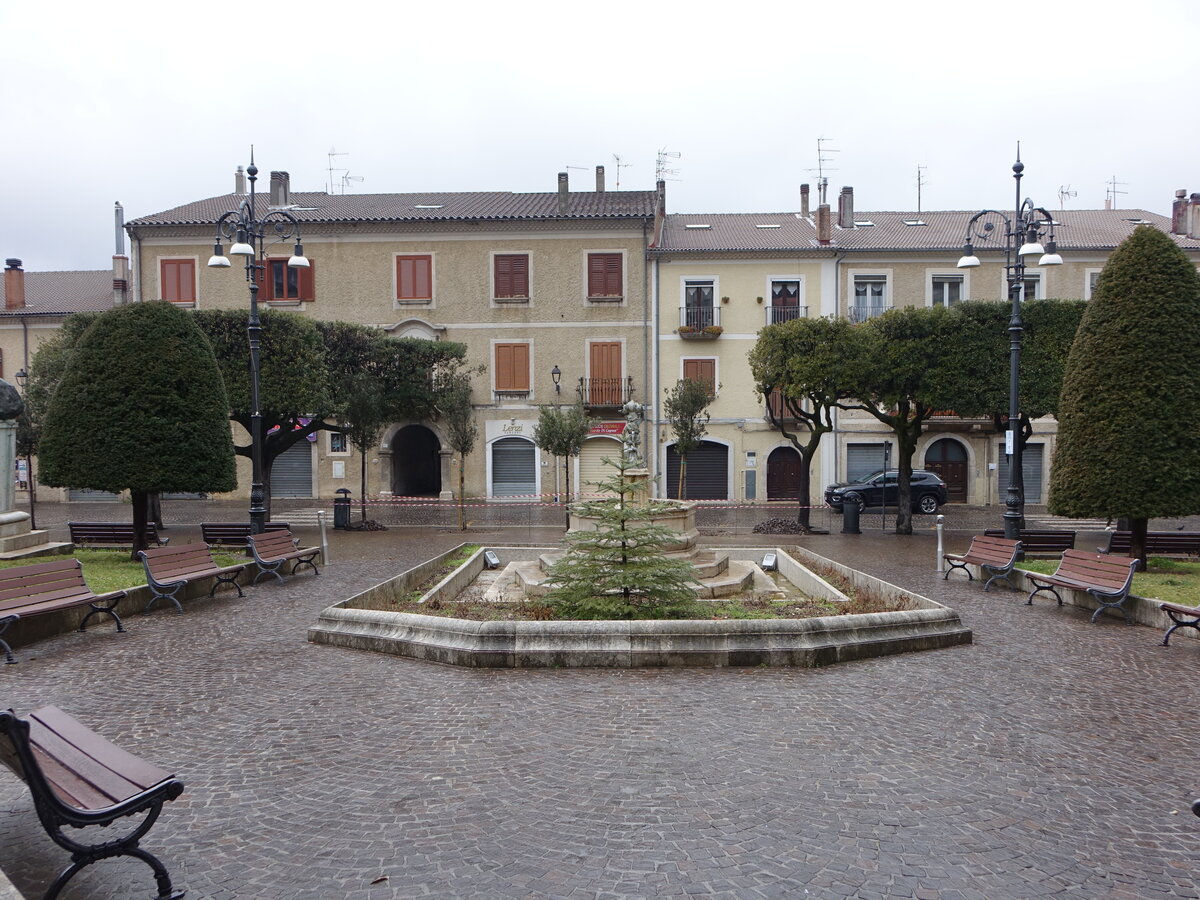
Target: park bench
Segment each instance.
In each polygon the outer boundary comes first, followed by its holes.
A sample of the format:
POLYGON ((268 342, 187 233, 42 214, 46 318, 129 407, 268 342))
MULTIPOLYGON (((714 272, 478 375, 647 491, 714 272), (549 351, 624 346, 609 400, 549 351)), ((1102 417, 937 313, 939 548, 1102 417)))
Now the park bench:
POLYGON ((1059 606, 1063 603, 1058 587, 1084 591, 1089 594, 1100 604, 1091 617, 1093 623, 1106 608, 1121 609, 1128 624, 1132 624, 1130 612, 1122 606, 1129 592, 1139 560, 1132 558, 1089 553, 1076 550, 1065 550, 1055 572, 1051 576, 1026 571, 1026 576, 1035 588, 1029 595, 1026 605, 1032 605, 1034 595, 1047 590, 1057 598, 1059 606))
MULTIPOLYGON (((1069 549, 1074 549, 1076 535, 1076 531, 1019 529, 1019 537, 1024 553, 1052 553, 1057 554, 1069 549)), ((1005 532, 1000 529, 987 529, 984 534, 990 537, 1005 537, 1005 532)))
MULTIPOLYGON (((108 523, 68 522, 70 540, 77 545, 84 546, 102 544, 132 546, 134 542, 134 526, 130 523, 108 523)), ((169 538, 160 538, 155 523, 146 523, 146 545, 164 546, 169 542, 169 538)))
POLYGON ((1015 591, 1016 587, 1011 580, 1011 573, 1022 548, 1022 542, 988 535, 973 537, 968 550, 963 554, 944 554, 943 557, 950 567, 944 574, 945 581, 954 569, 960 569, 967 573, 969 580, 973 580, 973 573, 966 567, 970 564, 978 565, 982 572, 990 575, 984 586, 986 592, 996 579, 1003 579, 1015 591))
MULTIPOLYGON (((211 523, 201 523, 201 535, 204 542, 210 545, 217 545, 246 547, 251 530, 251 523, 240 522, 222 523, 211 523)), ((265 522, 264 531, 290 530, 290 525, 285 522, 265 522)))
POLYGON ((44 896, 46 900, 56 898, 70 879, 86 866, 108 857, 131 856, 141 860, 152 868, 158 889, 156 900, 178 900, 186 891, 173 889, 170 877, 163 863, 138 845, 157 819, 164 802, 180 797, 184 786, 175 776, 121 749, 54 706, 46 706, 21 719, 10 710, 0 712, 0 733, 8 739, 0 741, 0 760, 27 784, 33 797, 35 810, 50 839, 71 853, 71 864, 57 877, 44 896), (146 816, 121 837, 108 833, 107 827, 120 818, 146 812, 146 816), (105 833, 94 833, 95 843, 86 843, 83 827, 102 826, 105 833))
POLYGON ((173 547, 168 547, 139 551, 138 555, 143 563, 148 584, 153 595, 145 608, 147 612, 159 598, 170 600, 182 614, 183 608, 179 601, 180 592, 189 584, 211 578, 215 579, 209 594, 211 598, 222 584, 229 584, 236 588, 240 597, 245 595, 236 579, 245 569, 244 563, 220 568, 214 560, 208 544, 199 542, 173 547))
MULTIPOLYGON (((1146 532, 1146 555, 1169 556, 1191 556, 1200 555, 1200 532, 1146 532)), ((1099 552, 1109 554, 1128 554, 1131 548, 1131 532, 1126 530, 1110 531, 1107 547, 1099 548, 1099 552)))
POLYGON ((1160 609, 1166 613, 1174 624, 1169 627, 1162 642, 1163 646, 1169 646, 1169 638, 1174 631, 1181 627, 1191 627, 1200 632, 1200 607, 1191 607, 1171 602, 1160 602, 1160 609))
POLYGON ((306 565, 313 569, 315 574, 320 574, 314 561, 320 552, 319 547, 299 548, 297 539, 293 537, 290 531, 268 531, 261 534, 248 536, 248 541, 254 560, 262 570, 255 576, 254 583, 266 575, 273 575, 279 582, 284 581, 279 569, 290 560, 292 565, 290 574, 295 574, 299 568, 306 565))
POLYGON ((15 660, 10 647, 1 636, 10 626, 22 618, 85 605, 92 607, 80 624, 78 631, 85 631, 89 618, 98 613, 107 613, 116 623, 118 632, 124 632, 123 624, 113 608, 127 594, 123 590, 97 595, 93 593, 84 580, 80 562, 72 557, 43 563, 0 569, 0 646, 5 654, 6 663, 13 664, 15 660))

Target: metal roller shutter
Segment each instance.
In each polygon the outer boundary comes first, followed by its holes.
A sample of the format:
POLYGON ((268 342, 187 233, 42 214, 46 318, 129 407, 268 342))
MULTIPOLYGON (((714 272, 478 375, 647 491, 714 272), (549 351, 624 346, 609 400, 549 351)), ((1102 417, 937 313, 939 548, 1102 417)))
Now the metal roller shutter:
POLYGON ((68 501, 89 502, 114 502, 120 499, 120 494, 103 491, 80 488, 69 488, 67 493, 68 501))
MULTIPOLYGON (((617 473, 614 468, 604 464, 603 460, 607 458, 616 461, 620 458, 622 451, 622 442, 613 439, 600 437, 590 439, 584 442, 579 456, 578 475, 578 484, 573 486, 577 494, 588 495, 602 494, 597 484, 613 477, 617 473)), ((611 495, 603 492, 603 496, 611 495)))
POLYGON ((869 444, 847 444, 847 468, 845 482, 852 483, 860 481, 865 477, 884 468, 884 445, 879 442, 869 444))
MULTIPOLYGON (((1024 483, 1025 502, 1036 504, 1043 502, 1043 476, 1044 444, 1028 444, 1024 449, 1022 457, 1022 471, 1024 483)), ((1009 479, 1009 470, 1008 457, 1004 451, 1004 444, 1002 441, 999 445, 998 486, 998 502, 1003 504, 1007 494, 1009 479)))
POLYGON ((534 495, 536 491, 536 463, 535 444, 522 438, 508 437, 497 440, 492 446, 492 496, 534 495))
MULTIPOLYGON (((728 450, 724 445, 705 440, 700 446, 688 454, 686 474, 686 500, 728 500, 728 450)), ((678 498, 680 461, 673 445, 667 449, 667 497, 678 498)))
POLYGON ((309 498, 313 497, 312 480, 312 443, 302 439, 275 459, 272 466, 270 480, 270 489, 272 498, 309 498))

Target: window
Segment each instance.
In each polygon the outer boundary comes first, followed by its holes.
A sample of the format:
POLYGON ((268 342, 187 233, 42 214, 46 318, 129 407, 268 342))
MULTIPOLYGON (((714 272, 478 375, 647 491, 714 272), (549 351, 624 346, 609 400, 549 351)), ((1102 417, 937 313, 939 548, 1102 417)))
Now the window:
POLYGON ((1031 273, 1026 271, 1023 278, 1021 300, 1030 300, 1043 299, 1041 292, 1041 277, 1040 273, 1031 273))
POLYGON ((498 254, 493 257, 493 296, 496 301, 517 302, 529 301, 529 258, 527 254, 498 254))
POLYGON ((311 260, 308 268, 287 266, 288 258, 269 258, 264 261, 264 267, 260 274, 260 288, 263 292, 263 300, 270 302, 297 302, 314 300, 314 266, 311 260))
POLYGON ((432 255, 396 255, 396 298, 398 302, 425 303, 432 301, 432 255))
POLYGON ((800 306, 801 284, 799 280, 785 280, 781 279, 770 281, 770 304, 767 308, 767 324, 778 324, 806 316, 806 309, 800 306))
POLYGON ((711 358, 704 359, 683 359, 683 378, 707 384, 711 393, 715 396, 716 390, 716 360, 711 358))
POLYGON ((714 282, 710 280, 690 280, 684 282, 684 298, 685 304, 681 321, 681 325, 687 326, 695 330, 700 330, 718 324, 717 320, 714 315, 714 282))
POLYGON ((931 297, 931 304, 935 306, 942 306, 949 307, 961 303, 964 280, 962 275, 933 275, 931 281, 932 292, 931 297))
POLYGON ((347 437, 344 433, 336 432, 329 432, 329 453, 348 453, 348 448, 347 437))
POLYGON ((1094 294, 1102 269, 1091 269, 1087 271, 1087 279, 1085 295, 1085 299, 1090 300, 1094 294))
POLYGON ((160 264, 160 287, 161 299, 176 303, 185 303, 194 304, 196 300, 196 259, 161 259, 160 264))
POLYGON ((530 355, 530 345, 526 343, 495 343, 494 348, 494 381, 496 394, 520 397, 527 397, 530 391, 529 367, 530 355))
POLYGON ((868 318, 882 314, 886 308, 887 275, 855 275, 853 279, 854 296, 850 308, 850 317, 852 321, 861 322, 868 318))
POLYGON ((587 296, 589 300, 618 301, 623 299, 623 281, 622 277, 623 261, 621 253, 589 253, 587 260, 587 296))

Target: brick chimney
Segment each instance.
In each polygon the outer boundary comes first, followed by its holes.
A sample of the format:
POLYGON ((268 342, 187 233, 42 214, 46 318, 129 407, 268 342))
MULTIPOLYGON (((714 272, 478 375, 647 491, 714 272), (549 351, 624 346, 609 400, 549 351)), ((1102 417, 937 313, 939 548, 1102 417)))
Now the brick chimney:
POLYGON ((854 228, 854 215, 853 188, 845 185, 841 190, 839 197, 838 226, 844 228, 854 228))
POLYGON ((558 175, 558 211, 559 215, 563 216, 567 215, 568 205, 568 201, 569 185, 567 172, 560 172, 558 175))
POLYGON ((1176 235, 1186 234, 1187 230, 1188 206, 1187 193, 1185 189, 1180 189, 1175 191, 1175 199, 1172 204, 1171 225, 1171 234, 1176 235))
POLYGON ((246 195, 246 179, 244 167, 239 165, 235 172, 235 195, 246 195))
POLYGON ((1187 236, 1193 239, 1200 239, 1200 193, 1191 193, 1188 215, 1188 219, 1187 236))
POLYGON ((25 271, 21 268, 22 260, 14 258, 7 258, 4 276, 6 299, 5 308, 9 310, 20 309, 26 307, 25 294, 25 271))
POLYGON ((800 215, 805 218, 810 217, 810 185, 806 183, 800 185, 801 206, 800 207, 800 215))
POLYGON ((605 167, 602 165, 596 165, 596 193, 605 193, 605 167))
POLYGON ((270 176, 270 207, 285 207, 290 205, 290 178, 289 173, 282 171, 271 171, 270 176))
POLYGON ((816 222, 818 243, 824 246, 831 244, 832 238, 832 230, 831 209, 828 204, 822 204, 817 207, 816 222))

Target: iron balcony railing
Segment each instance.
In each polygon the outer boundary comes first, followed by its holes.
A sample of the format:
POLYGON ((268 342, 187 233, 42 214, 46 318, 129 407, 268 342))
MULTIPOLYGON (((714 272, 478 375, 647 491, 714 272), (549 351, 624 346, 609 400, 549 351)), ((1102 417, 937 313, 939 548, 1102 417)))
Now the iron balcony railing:
POLYGON ((801 318, 806 318, 808 314, 807 306, 769 306, 765 308, 767 325, 779 324, 801 318))
POLYGON ((619 408, 633 398, 633 376, 626 377, 590 378, 581 378, 579 384, 579 393, 585 407, 619 408))
POLYGON ((873 304, 869 305, 853 305, 848 308, 848 317, 851 322, 860 323, 870 318, 880 315, 892 307, 885 304, 873 304))
POLYGON ((713 306, 685 306, 680 308, 680 326, 690 328, 694 331, 700 331, 713 326, 720 326, 720 308, 713 306))

